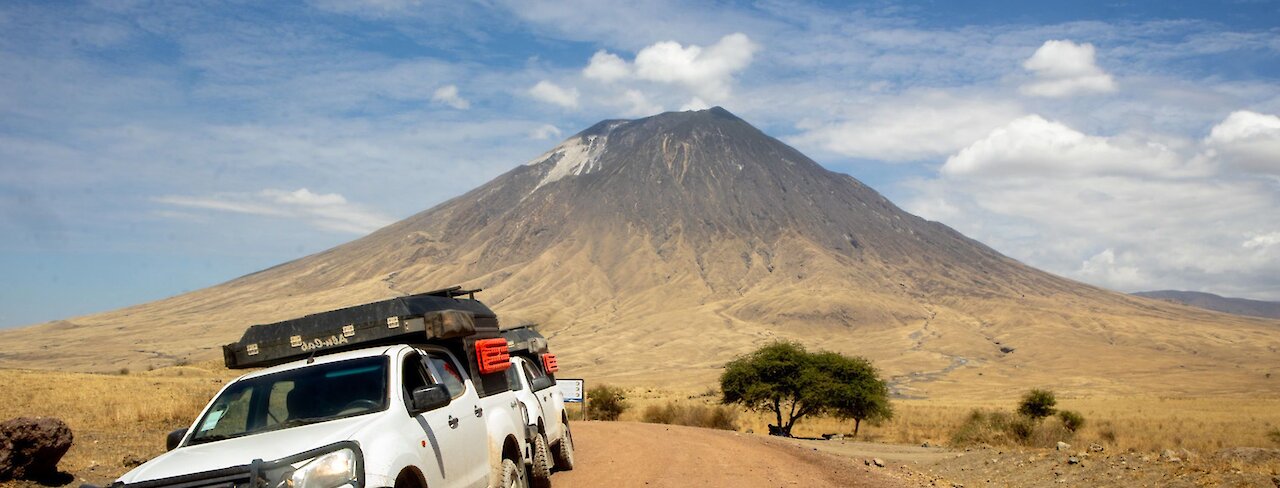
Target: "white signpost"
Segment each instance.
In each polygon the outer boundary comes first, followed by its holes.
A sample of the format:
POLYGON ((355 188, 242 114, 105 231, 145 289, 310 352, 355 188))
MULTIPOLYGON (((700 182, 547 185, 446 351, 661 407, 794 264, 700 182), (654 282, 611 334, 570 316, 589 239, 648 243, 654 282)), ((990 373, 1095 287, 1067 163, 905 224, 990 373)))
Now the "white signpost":
POLYGON ((565 403, 583 403, 585 398, 585 383, 583 379, 565 379, 557 378, 556 381, 563 395, 565 403))

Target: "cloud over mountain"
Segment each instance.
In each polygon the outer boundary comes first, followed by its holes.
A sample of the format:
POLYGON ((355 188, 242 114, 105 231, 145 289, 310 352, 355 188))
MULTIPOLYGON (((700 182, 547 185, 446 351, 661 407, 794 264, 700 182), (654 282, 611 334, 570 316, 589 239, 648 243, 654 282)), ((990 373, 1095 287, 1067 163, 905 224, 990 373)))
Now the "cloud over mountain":
POLYGON ((1083 93, 1108 93, 1116 90, 1116 85, 1112 77, 1097 66, 1094 47, 1091 43, 1078 44, 1069 40, 1048 40, 1032 56, 1023 63, 1023 67, 1034 74, 1035 80, 1023 86, 1022 91, 1028 95, 1047 97, 1063 97, 1083 93))

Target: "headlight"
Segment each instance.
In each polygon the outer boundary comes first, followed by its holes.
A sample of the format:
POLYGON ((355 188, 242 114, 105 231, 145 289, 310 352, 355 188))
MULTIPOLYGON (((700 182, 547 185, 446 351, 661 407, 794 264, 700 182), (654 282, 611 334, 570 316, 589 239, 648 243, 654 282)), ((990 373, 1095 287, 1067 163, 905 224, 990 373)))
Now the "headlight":
POLYGON ((345 485, 354 488, 358 488, 356 460, 354 452, 350 449, 342 449, 315 458, 297 467, 290 479, 290 488, 337 488, 345 485))

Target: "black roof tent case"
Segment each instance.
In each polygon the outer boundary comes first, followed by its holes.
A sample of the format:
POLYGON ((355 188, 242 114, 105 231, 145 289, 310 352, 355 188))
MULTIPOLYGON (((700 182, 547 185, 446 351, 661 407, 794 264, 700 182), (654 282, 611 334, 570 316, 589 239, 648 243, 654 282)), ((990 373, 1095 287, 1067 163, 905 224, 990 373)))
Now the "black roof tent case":
POLYGON ((501 331, 501 336, 507 340, 509 349, 513 354, 520 353, 530 357, 535 357, 541 354, 548 352, 548 342, 545 337, 541 334, 531 325, 524 325, 501 331))
POLYGON ((460 286, 446 289, 407 296, 320 313, 275 323, 255 325, 248 328, 238 342, 223 346, 225 365, 231 369, 265 367, 314 356, 382 344, 415 343, 453 339, 499 338, 499 327, 496 314, 473 296, 477 290, 462 290, 460 286))
POLYGON ((509 350, 511 355, 523 356, 531 361, 548 376, 553 378, 557 368, 553 366, 548 367, 546 355, 552 356, 554 362, 554 355, 549 354, 549 346, 547 340, 532 324, 501 330, 501 337, 507 340, 509 350))

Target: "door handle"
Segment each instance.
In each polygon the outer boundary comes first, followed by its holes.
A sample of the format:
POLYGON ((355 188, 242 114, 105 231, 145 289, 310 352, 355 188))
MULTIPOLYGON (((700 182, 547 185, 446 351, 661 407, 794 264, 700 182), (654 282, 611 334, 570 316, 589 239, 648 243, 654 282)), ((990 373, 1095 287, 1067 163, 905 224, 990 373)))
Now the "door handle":
POLYGON ((483 413, 483 409, 481 407, 477 406, 476 405, 474 412, 475 416, 477 417, 481 417, 483 413))
POLYGON ((448 424, 451 428, 456 429, 459 423, 459 419, 454 417, 451 414, 448 418, 448 424))

